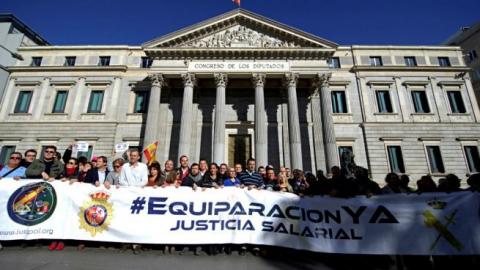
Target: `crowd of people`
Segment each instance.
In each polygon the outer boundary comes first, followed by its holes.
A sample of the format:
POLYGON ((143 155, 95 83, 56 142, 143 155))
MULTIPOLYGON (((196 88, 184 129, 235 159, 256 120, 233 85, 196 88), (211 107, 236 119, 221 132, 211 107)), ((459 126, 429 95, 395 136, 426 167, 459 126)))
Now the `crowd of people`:
MULTIPOLYGON (((63 155, 57 151, 57 147, 52 145, 44 147, 42 158, 37 158, 38 152, 33 149, 27 150, 23 155, 19 152, 11 153, 8 162, 0 167, 0 178, 26 179, 43 179, 47 181, 67 181, 72 184, 76 182, 88 183, 97 186, 103 186, 108 189, 129 186, 160 188, 172 186, 177 187, 189 187, 193 189, 224 188, 234 187, 250 189, 263 189, 275 192, 290 192, 302 196, 325 195, 342 198, 350 198, 358 195, 371 196, 385 194, 439 192, 480 191, 480 174, 471 174, 467 181, 469 188, 461 189, 461 180, 455 175, 449 174, 435 182, 430 175, 422 176, 416 183, 416 190, 409 185, 411 179, 405 174, 388 173, 385 178, 385 186, 380 187, 378 183, 370 179, 368 170, 353 163, 346 168, 335 166, 331 168, 329 178, 320 170, 314 173, 297 169, 291 170, 285 167, 275 168, 270 165, 257 167, 255 159, 249 158, 244 169, 243 163, 232 166, 225 164, 208 163, 206 159, 200 159, 198 163, 191 163, 188 156, 182 155, 179 159, 179 167, 176 169, 174 160, 167 160, 163 165, 163 169, 159 162, 153 161, 148 165, 140 161, 142 155, 138 149, 132 149, 126 152, 123 157, 110 160, 105 156, 94 157, 90 160, 83 156, 76 158, 72 156, 72 144, 67 148, 63 155)), ((63 241, 54 241, 49 246, 49 250, 61 250, 65 247, 63 241)), ((139 246, 134 245, 134 250, 139 246)))

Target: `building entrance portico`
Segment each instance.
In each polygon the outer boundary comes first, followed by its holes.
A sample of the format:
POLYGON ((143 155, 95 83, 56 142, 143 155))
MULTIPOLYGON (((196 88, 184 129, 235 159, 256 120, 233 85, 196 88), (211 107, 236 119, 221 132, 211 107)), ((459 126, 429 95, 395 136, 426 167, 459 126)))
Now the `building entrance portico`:
MULTIPOLYGON (((171 144, 158 146, 160 151, 171 153, 168 158, 175 159, 185 154, 195 160, 202 158, 218 163, 244 162, 251 157, 255 157, 258 166, 274 165, 313 170, 320 164, 311 159, 324 160, 323 145, 313 145, 323 140, 322 122, 313 122, 310 98, 312 83, 328 70, 326 60, 334 51, 336 44, 283 25, 273 25, 256 15, 240 11, 179 31, 144 44, 145 53, 154 60, 150 68, 151 78, 161 77, 165 81, 176 81, 176 86, 170 86, 170 93, 174 93, 176 101, 169 100, 169 104, 177 104, 177 122, 173 121, 171 126, 177 128, 176 132, 171 132, 171 144), (232 129, 229 123, 243 123, 232 129), (244 123, 248 124, 247 132, 242 132, 244 123), (317 137, 314 143, 313 128, 317 137)), ((162 112, 151 108, 159 105, 161 88, 153 79, 146 131, 143 144, 149 144, 157 138, 162 127, 149 131, 149 123, 157 123, 162 112)), ((328 135, 334 135, 332 121, 327 121, 328 135)), ((159 123, 167 129, 169 123, 159 123)), ((328 93, 325 101, 330 102, 328 93)), ((162 113, 170 114, 169 110, 162 113)))

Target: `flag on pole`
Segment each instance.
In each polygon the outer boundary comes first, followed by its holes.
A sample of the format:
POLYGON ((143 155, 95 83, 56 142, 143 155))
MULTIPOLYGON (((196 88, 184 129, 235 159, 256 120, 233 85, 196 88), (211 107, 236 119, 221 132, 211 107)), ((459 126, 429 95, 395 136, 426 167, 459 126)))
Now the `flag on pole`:
POLYGON ((143 151, 144 154, 147 159, 147 164, 149 165, 154 161, 156 160, 156 152, 158 144, 158 141, 155 141, 155 142, 147 146, 143 151))
POLYGON ((236 4, 240 7, 241 3, 241 0, 232 0, 232 2, 236 4))

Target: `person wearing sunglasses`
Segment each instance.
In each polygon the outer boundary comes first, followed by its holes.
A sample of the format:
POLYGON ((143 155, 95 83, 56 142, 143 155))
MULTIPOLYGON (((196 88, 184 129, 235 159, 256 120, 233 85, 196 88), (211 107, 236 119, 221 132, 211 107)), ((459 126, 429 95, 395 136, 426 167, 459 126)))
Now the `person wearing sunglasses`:
POLYGON ((51 181, 58 179, 64 174, 64 167, 63 163, 59 160, 55 159, 56 153, 57 151, 56 146, 51 145, 45 147, 43 154, 43 158, 34 160, 31 165, 27 168, 26 173, 26 177, 29 178, 38 179, 38 178, 46 180, 51 181))
POLYGON ((37 155, 37 151, 34 149, 29 149, 25 151, 24 158, 22 161, 21 166, 28 168, 29 165, 36 159, 37 155))
POLYGON ((20 152, 15 152, 11 153, 10 157, 7 163, 0 171, 0 179, 5 178, 15 178, 13 179, 18 180, 21 178, 25 177, 25 174, 26 168, 22 166, 21 167, 22 155, 20 152))

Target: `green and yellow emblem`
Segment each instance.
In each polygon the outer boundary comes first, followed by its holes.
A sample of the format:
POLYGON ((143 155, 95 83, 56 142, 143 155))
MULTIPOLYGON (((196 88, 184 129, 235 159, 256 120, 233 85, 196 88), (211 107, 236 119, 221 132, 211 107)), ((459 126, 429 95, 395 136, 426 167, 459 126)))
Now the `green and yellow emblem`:
POLYGON ((83 229, 90 233, 93 238, 97 233, 100 233, 107 229, 113 216, 113 209, 112 205, 108 200, 110 196, 109 194, 103 191, 92 193, 90 194, 91 200, 84 203, 80 210, 78 214, 79 217, 80 229, 83 229))
MULTIPOLYGON (((426 210, 423 212, 424 220, 425 225, 436 230, 438 234, 434 241, 431 245, 430 250, 433 251, 436 247, 440 239, 443 238, 453 247, 459 251, 463 250, 463 245, 454 235, 448 228, 450 225, 455 224, 455 217, 457 213, 457 208, 452 213, 444 217, 446 222, 445 224, 435 215, 430 210, 426 210)), ((431 207, 435 210, 442 210, 446 208, 447 203, 435 199, 427 203, 431 207)))

